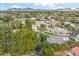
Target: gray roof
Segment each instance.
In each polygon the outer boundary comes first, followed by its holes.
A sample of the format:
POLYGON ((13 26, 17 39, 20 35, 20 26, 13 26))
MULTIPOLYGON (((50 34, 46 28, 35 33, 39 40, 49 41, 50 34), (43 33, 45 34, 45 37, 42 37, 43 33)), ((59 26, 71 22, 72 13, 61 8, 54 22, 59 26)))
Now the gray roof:
POLYGON ((64 37, 58 36, 54 36, 56 35, 52 36, 51 36, 46 39, 48 43, 52 43, 50 44, 55 43, 61 44, 65 42, 66 41, 62 38, 64 37))

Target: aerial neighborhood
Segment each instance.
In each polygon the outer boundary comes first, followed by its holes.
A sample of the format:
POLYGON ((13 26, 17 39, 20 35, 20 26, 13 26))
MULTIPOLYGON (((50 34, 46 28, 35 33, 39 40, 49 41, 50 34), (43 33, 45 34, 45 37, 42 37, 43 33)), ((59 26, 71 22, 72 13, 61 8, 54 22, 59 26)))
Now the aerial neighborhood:
POLYGON ((0 10, 0 55, 32 55, 36 56, 34 55, 49 56, 79 56, 79 12, 78 8, 77 11, 69 9, 55 10, 42 10, 36 9, 38 10, 31 9, 29 8, 23 9, 13 8, 15 9, 2 10, 4 11, 0 10))

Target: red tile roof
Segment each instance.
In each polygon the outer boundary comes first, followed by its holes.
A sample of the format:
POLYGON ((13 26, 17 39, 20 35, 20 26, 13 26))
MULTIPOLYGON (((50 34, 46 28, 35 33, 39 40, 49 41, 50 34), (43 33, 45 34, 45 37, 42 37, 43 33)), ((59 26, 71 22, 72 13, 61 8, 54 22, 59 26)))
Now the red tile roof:
POLYGON ((76 56, 79 56, 79 47, 75 47, 71 49, 71 53, 76 56))

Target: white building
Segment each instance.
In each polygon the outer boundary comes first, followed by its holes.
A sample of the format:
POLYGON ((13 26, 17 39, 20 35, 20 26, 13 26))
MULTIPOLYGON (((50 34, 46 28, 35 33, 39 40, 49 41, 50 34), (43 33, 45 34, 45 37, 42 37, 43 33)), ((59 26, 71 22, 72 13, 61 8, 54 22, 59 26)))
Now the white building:
POLYGON ((50 24, 51 22, 52 26, 56 26, 57 23, 55 19, 50 19, 50 24))
POLYGON ((37 31, 37 27, 34 23, 32 26, 32 30, 37 31))

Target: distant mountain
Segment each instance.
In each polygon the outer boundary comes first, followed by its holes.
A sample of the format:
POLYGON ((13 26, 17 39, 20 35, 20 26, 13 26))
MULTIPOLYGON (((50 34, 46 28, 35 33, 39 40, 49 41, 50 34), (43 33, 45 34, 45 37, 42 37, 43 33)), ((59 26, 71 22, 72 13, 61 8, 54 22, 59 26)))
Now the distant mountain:
POLYGON ((31 8, 11 8, 6 11, 30 11, 34 9, 31 8))
MULTIPOLYGON (((6 10, 0 10, 1 11, 46 11, 47 9, 39 9, 27 8, 10 8, 6 10)), ((49 12, 50 11, 79 11, 79 8, 75 8, 71 9, 72 8, 66 8, 62 9, 61 7, 61 9, 59 8, 57 9, 48 9, 49 12)))
POLYGON ((58 11, 79 11, 79 8, 65 8, 63 9, 55 9, 58 11))

